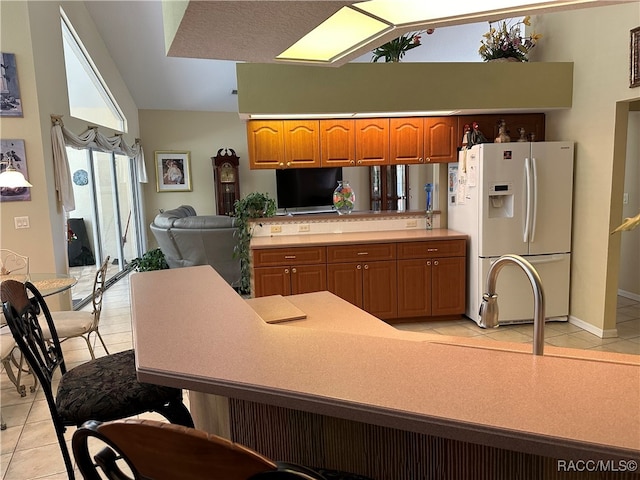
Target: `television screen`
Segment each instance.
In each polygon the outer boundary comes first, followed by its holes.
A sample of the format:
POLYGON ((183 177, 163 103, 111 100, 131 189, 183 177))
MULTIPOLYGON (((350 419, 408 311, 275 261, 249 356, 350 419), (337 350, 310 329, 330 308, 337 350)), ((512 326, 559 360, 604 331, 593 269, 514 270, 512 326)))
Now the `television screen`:
POLYGON ((278 209, 302 209, 312 207, 331 207, 333 202, 333 192, 338 184, 338 180, 342 180, 342 167, 333 167, 329 168, 308 168, 276 170, 277 196, 278 209))

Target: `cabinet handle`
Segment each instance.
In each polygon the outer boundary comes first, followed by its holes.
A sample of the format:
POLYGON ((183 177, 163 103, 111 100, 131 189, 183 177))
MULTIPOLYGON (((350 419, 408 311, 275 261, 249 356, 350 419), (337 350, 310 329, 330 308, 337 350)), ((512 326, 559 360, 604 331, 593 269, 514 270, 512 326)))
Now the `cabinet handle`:
POLYGON ((359 264, 355 267, 359 270, 362 268, 360 264, 359 264))
POLYGON ((350 160, 349 163, 351 165, 355 165, 355 160, 350 160))
POLYGON ((368 270, 369 268, 368 264, 367 266, 366 264, 364 267, 365 270, 368 270))
POLYGON ((431 161, 430 157, 427 157, 426 160, 426 162, 431 162, 431 161))
POLYGON ((284 272, 285 274, 289 274, 289 269, 287 268, 285 268, 284 272))
POLYGON ((284 163, 282 162, 280 162, 279 165, 280 167, 284 167, 284 163))
POLYGON ((293 274, 297 273, 297 272, 296 268, 292 268, 292 273, 295 273, 293 274))
POLYGON ((288 259, 294 259, 297 257, 294 255, 285 255, 285 257, 283 258, 288 259))
POLYGON ((435 262, 434 260, 434 266, 440 265, 438 264, 440 263, 436 260, 435 262))
POLYGON ((369 252, 357 252, 357 255, 368 255, 369 252))
POLYGON ((421 156, 418 160, 419 163, 424 163, 424 160, 421 156))
POLYGON ((287 162, 287 167, 290 167, 291 166, 291 162, 287 162))
POLYGON ((430 252, 437 252, 438 250, 438 248, 428 248, 427 251, 430 252))
POLYGON ((426 264, 427 266, 431 266, 432 261, 431 263, 431 261, 427 261, 426 264))
POLYGON ((358 160, 357 162, 358 164, 362 164, 362 160, 358 160))

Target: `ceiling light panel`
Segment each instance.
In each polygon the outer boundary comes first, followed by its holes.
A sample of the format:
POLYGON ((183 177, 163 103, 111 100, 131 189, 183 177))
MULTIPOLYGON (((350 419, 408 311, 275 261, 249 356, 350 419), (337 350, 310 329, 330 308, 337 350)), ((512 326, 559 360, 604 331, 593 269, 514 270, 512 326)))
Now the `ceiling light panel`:
POLYGON ((348 54, 351 50, 381 35, 394 27, 389 24, 347 7, 343 7, 328 19, 306 35, 276 58, 280 60, 299 61, 329 62, 334 61, 341 56, 348 54))

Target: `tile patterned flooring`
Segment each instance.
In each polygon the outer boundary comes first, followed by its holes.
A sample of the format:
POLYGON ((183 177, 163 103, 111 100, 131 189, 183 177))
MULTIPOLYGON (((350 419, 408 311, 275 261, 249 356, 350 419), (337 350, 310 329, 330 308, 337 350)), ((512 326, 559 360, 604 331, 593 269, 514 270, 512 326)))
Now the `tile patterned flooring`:
MULTIPOLYGON (((41 391, 29 393, 21 398, 3 372, 0 376, 1 414, 8 428, 0 433, 0 477, 4 480, 27 480, 36 479, 59 480, 67 478, 47 406, 41 391)), ((618 308, 618 338, 601 339, 569 323, 548 323, 545 329, 546 344, 563 347, 621 352, 640 355, 640 302, 619 297, 618 308)), ((131 321, 129 307, 129 282, 126 276, 106 291, 100 329, 111 353, 132 348, 131 321)), ((397 325, 401 329, 459 336, 480 336, 491 339, 520 342, 532 342, 532 325, 505 326, 495 330, 482 330, 469 320, 451 322, 411 323, 397 325)), ((62 344, 68 368, 86 361, 90 358, 86 345, 82 339, 73 339, 62 344)), ((95 347, 97 356, 104 355, 104 350, 99 344, 95 347)), ((81 281, 86 281, 87 276, 93 281, 92 275, 95 270, 91 268, 91 274, 81 276, 81 281)), ((73 432, 71 427, 65 435, 69 441, 73 432)), ((160 418, 155 413, 143 417, 160 418)), ((25 383, 29 387, 29 377, 25 383)))

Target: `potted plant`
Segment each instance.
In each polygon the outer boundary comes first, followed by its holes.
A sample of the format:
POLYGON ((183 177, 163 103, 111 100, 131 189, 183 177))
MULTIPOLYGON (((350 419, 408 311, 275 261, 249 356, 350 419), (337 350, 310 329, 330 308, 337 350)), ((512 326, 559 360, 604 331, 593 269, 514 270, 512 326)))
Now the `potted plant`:
POLYGON ((251 278, 250 261, 250 241, 252 236, 254 224, 254 219, 274 216, 276 212, 276 207, 275 200, 271 198, 265 193, 254 192, 241 199, 236 201, 234 205, 235 219, 235 224, 237 228, 238 241, 234 249, 234 258, 239 258, 241 265, 241 272, 240 293, 246 294, 250 293, 250 282, 251 278))
POLYGON ((142 255, 144 256, 133 259, 129 264, 131 268, 138 272, 142 272, 156 270, 167 269, 169 268, 164 255, 160 248, 155 248, 157 249, 150 250, 142 255))
POLYGON ((435 29, 427 29, 429 30, 408 33, 386 43, 376 48, 371 52, 373 53, 372 62, 378 62, 378 60, 382 59, 386 62, 399 62, 404 56, 406 52, 421 45, 421 36, 423 33, 432 34, 435 29))

